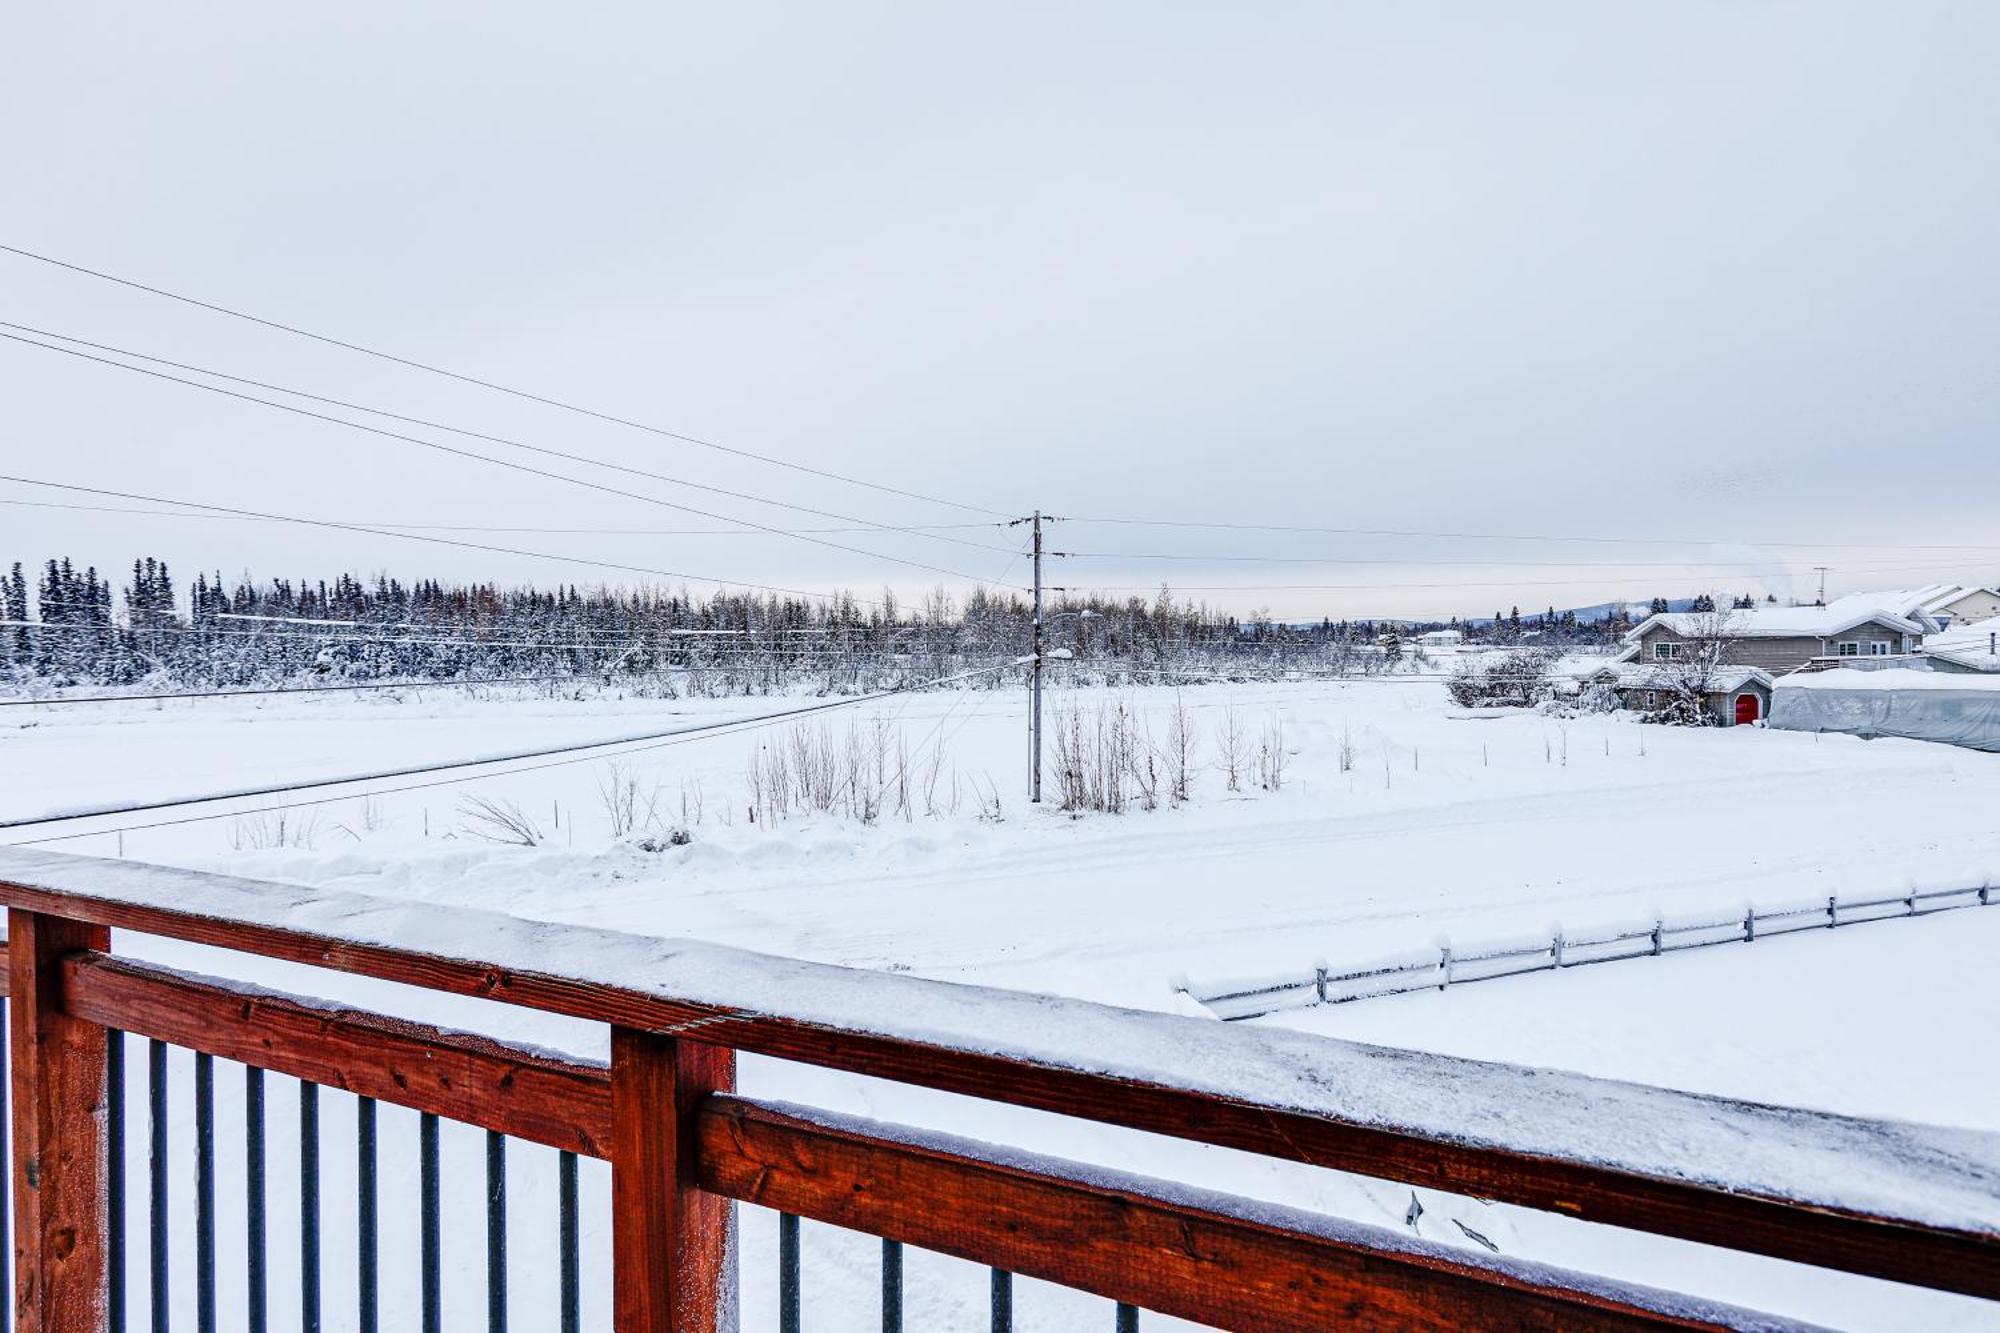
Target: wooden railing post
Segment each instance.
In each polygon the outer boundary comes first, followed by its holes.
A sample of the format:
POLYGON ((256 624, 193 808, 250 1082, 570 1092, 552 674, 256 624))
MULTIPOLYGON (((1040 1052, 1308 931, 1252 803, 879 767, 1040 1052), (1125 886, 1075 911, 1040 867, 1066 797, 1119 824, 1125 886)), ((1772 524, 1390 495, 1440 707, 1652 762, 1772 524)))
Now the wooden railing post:
POLYGON ((734 1089, 734 1051, 622 1027, 613 1027, 611 1051, 614 1327, 617 1333, 736 1333, 736 1286, 733 1202, 696 1187, 696 1113, 707 1094, 734 1089))
POLYGON ((15 1304, 17 1333, 96 1333, 105 1327, 108 1293, 107 1240, 106 1029, 66 1015, 61 1004, 61 957, 77 950, 108 950, 108 929, 14 909, 8 913, 8 955, 12 1004, 10 1042, 13 1099, 15 1304))

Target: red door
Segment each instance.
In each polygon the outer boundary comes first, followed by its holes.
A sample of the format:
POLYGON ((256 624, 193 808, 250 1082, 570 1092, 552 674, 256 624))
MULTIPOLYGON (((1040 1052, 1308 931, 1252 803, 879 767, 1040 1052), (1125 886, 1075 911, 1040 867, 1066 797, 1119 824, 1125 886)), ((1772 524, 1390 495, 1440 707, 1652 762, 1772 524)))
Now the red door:
POLYGON ((1734 707, 1734 720, 1737 725, 1745 725, 1755 723, 1760 717, 1760 700, 1755 694, 1746 692, 1736 697, 1734 707))

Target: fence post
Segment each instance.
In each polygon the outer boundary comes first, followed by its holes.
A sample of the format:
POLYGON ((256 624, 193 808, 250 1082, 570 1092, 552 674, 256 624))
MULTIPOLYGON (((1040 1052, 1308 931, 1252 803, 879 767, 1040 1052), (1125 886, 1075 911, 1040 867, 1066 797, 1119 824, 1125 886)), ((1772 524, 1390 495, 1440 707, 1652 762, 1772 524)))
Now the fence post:
POLYGON ((694 1116, 706 1095, 734 1087, 734 1051, 637 1030, 614 1026, 611 1040, 614 1330, 618 1333, 736 1333, 736 1286, 733 1203, 696 1188, 694 1116))
POLYGON ((1659 956, 1662 952, 1662 939, 1664 923, 1661 918, 1657 917, 1651 931, 1651 952, 1653 956, 1659 956))
POLYGON ((98 1333, 108 1318, 106 1085, 108 1037, 105 1028, 67 1016, 61 1005, 61 958, 78 950, 109 950, 108 929, 10 908, 7 945, 10 973, 14 1172, 15 1327, 19 1333, 98 1333))
POLYGON ((1553 936, 1551 949, 1552 959, 1552 967, 1559 970, 1563 965, 1564 936, 1558 930, 1553 936))
POLYGON ((1439 987, 1441 991, 1445 989, 1452 983, 1452 950, 1448 944, 1441 947, 1441 958, 1440 965, 1441 979, 1439 987))
POLYGON ((1827 900, 1828 929, 1833 929, 1837 924, 1837 897, 1830 895, 1827 900))
POLYGON ((1743 937, 1745 942, 1753 942, 1755 938, 1755 927, 1754 906, 1748 906, 1744 920, 1744 933, 1743 937))
POLYGON ((1315 985, 1317 1002, 1322 1005, 1327 1003, 1327 968, 1321 964, 1315 968, 1315 985))

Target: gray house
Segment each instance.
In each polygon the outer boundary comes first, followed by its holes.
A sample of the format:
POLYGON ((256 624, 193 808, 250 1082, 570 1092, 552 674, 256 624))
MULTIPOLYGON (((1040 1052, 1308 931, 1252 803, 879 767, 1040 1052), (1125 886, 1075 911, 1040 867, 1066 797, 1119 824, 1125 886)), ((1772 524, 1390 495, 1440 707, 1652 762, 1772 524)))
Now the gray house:
POLYGON ((1837 665, 1844 659, 1904 657, 1914 653, 1936 623, 1901 595, 1857 594, 1823 606, 1785 607, 1767 606, 1728 611, 1655 614, 1628 631, 1618 662, 1667 668, 1683 655, 1721 641, 1720 661, 1732 666, 1754 667, 1774 676, 1814 664, 1837 665))
MULTIPOLYGON (((1750 725, 1768 717, 1775 683, 1771 675, 1754 667, 1724 665, 1709 672, 1701 702, 1719 726, 1750 725)), ((1673 704, 1684 682, 1668 667, 1622 662, 1601 669, 1589 678, 1593 683, 1607 686, 1616 694, 1622 707, 1639 713, 1657 713, 1673 704)))

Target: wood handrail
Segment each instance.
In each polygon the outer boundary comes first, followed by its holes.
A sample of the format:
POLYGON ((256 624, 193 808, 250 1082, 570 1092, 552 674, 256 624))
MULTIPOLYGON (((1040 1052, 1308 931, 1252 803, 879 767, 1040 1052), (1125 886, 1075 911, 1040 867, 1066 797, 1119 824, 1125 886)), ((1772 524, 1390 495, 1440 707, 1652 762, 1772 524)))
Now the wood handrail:
MULTIPOLYGON (((1821 1197, 1763 1194, 1703 1181, 1376 1122, 1321 1107, 1310 1110, 961 1045, 854 1029, 528 968, 449 957, 292 924, 363 904, 385 912, 403 909, 380 900, 269 887, 260 901, 242 881, 222 881, 245 907, 231 920, 131 893, 87 892, 17 879, 0 883, 0 900, 13 908, 535 1008, 652 1033, 1200 1141, 1893 1280, 2000 1299, 2000 1229, 1886 1213, 1821 1197), (275 893, 302 904, 291 914, 270 902, 275 893)), ((1708 1116, 1744 1135, 1769 1126, 1878 1154, 1908 1142, 1911 1168, 1960 1183, 1994 1179, 1995 1137, 1886 1124, 1659 1092, 1660 1104, 1695 1123, 1708 1116)), ((141 998, 159 978, 110 960, 79 958, 65 963, 64 976, 98 1021, 141 1031, 109 996, 141 998)), ((1608 1113, 1635 1091, 1619 1084, 1460 1061, 1440 1064, 1532 1090, 1553 1080, 1582 1098, 1601 1097, 1608 1113)), ((325 1011, 292 1012, 279 1007, 267 1011, 302 1039, 321 1029, 379 1050, 396 1033, 348 1014, 336 1028, 323 1029, 325 1011)), ((78 878, 103 867, 109 879, 130 878, 134 867, 76 859, 78 878)), ((789 964, 796 975, 839 979, 839 969, 789 964)), ((1216 1028, 1190 1020, 1167 1020, 1208 1042, 1216 1028)), ((1023 997, 957 988, 1004 1005, 1034 1004, 1023 997)), ((1158 1017, 1104 1012, 1103 1022, 1157 1023, 1158 1017)), ((594 1120, 578 1136, 602 1143, 594 1120)), ((628 940, 605 932, 576 932, 594 939, 628 940)), ((870 986, 903 981, 867 973, 870 986)), ((498 918, 467 912, 482 927, 498 918)), ((511 923, 522 931, 566 929, 511 923)))
POLYGON ((708 1097, 699 1117, 700 1179, 704 1188, 730 1198, 881 1236, 1216 1327, 1307 1333, 1333 1328, 1609 1330, 1809 1327, 1736 1309, 1503 1259, 1483 1263, 1460 1251, 1364 1226, 1044 1157, 858 1119, 728 1096, 708 1097))

